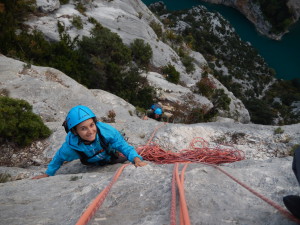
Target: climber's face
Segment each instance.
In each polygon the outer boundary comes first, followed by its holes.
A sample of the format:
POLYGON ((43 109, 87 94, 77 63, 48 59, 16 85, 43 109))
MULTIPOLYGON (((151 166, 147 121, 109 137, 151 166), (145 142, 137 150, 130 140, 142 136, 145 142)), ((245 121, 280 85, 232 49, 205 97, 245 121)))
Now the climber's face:
POLYGON ((155 119, 159 118, 161 116, 158 114, 154 114, 155 119))
POLYGON ((76 133, 84 140, 91 142, 95 140, 97 132, 97 128, 95 123, 93 119, 91 118, 82 122, 76 126, 76 133))

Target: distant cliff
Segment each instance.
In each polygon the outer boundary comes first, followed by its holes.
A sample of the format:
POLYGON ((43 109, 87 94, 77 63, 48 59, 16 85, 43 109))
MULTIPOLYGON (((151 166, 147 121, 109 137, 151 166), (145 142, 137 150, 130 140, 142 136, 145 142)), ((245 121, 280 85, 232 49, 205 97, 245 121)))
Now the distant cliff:
MULTIPOLYGON (((249 20, 255 25, 257 30, 264 35, 268 36, 268 37, 276 40, 280 40, 284 34, 288 32, 288 30, 285 30, 279 33, 275 33, 271 30, 275 27, 267 20, 266 19, 266 15, 264 14, 264 10, 262 9, 258 3, 256 3, 252 0, 203 0, 203 1, 216 4, 223 4, 234 8, 240 11, 249 20)), ((289 0, 286 5, 288 9, 292 16, 290 23, 288 27, 298 21, 300 14, 300 0, 289 0)))

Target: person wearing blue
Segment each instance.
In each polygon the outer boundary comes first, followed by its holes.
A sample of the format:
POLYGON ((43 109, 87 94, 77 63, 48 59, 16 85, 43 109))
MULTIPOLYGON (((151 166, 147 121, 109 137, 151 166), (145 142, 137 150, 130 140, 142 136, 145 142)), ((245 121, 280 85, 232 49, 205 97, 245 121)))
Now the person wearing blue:
POLYGON ((112 164, 126 161, 127 159, 137 167, 141 167, 147 165, 147 163, 143 161, 142 157, 135 151, 134 147, 128 144, 124 139, 120 132, 110 125, 102 122, 98 122, 94 113, 87 106, 79 105, 72 108, 69 112, 64 123, 67 134, 65 141, 61 147, 57 152, 49 164, 45 174, 33 177, 32 179, 38 179, 50 176, 54 176, 57 171, 65 161, 72 161, 78 159, 80 159, 83 164, 88 165, 100 165, 112 164), (119 152, 123 154, 125 158, 118 155, 119 152))
MULTIPOLYGON (((284 197, 283 196, 283 201, 286 207, 293 215, 299 219, 300 219, 300 196, 294 195, 289 195, 284 197)), ((295 151, 292 165, 292 169, 294 173, 299 184, 300 186, 300 147, 298 147, 295 151)))
POLYGON ((161 105, 157 104, 153 104, 149 110, 147 110, 146 115, 143 119, 146 120, 149 118, 156 119, 154 120, 161 121, 162 119, 163 111, 161 105))

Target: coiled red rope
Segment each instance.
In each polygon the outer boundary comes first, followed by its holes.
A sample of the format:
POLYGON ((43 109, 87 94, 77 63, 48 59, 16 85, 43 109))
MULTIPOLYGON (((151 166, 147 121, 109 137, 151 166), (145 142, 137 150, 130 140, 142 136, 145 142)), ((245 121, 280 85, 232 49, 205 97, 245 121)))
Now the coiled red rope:
MULTIPOLYGON (((300 220, 295 217, 288 211, 273 201, 264 196, 245 184, 222 169, 218 165, 224 163, 230 163, 238 161, 245 159, 244 152, 233 148, 223 147, 218 146, 218 147, 211 148, 205 140, 199 137, 193 139, 190 144, 188 149, 184 149, 179 151, 178 153, 164 150, 157 144, 152 141, 154 135, 159 128, 166 124, 166 122, 155 129, 149 140, 145 146, 139 146, 136 151, 146 160, 151 161, 158 164, 165 164, 176 163, 174 167, 173 177, 172 184, 172 193, 176 192, 175 191, 175 181, 174 177, 175 175, 180 195, 184 196, 183 175, 182 175, 181 179, 177 178, 178 174, 178 167, 177 163, 186 163, 190 162, 199 163, 210 166, 212 166, 229 177, 233 180, 252 193, 263 200, 276 209, 284 216, 293 221, 300 224, 300 220)), ((170 225, 176 225, 176 208, 176 196, 172 195, 172 199, 170 217, 170 225)), ((184 225, 189 223, 189 218, 188 221, 183 221, 181 216, 181 220, 180 224, 184 225)), ((183 174, 185 169, 187 167, 184 167, 183 174)), ((180 205, 185 203, 180 202, 180 205)), ((182 209, 180 214, 182 215, 182 209)), ((185 213, 189 213, 186 210, 185 213)), ((185 198, 183 201, 185 202, 185 198)))
POLYGON ((188 149, 184 149, 179 151, 180 152, 167 151, 161 148, 157 143, 151 142, 147 145, 138 147, 137 151, 145 160, 154 162, 158 164, 169 164, 179 162, 177 163, 196 162, 203 162, 211 164, 215 164, 228 163, 239 161, 245 158, 243 151, 232 148, 225 146, 209 147, 208 143, 203 139, 199 137, 195 137, 191 142, 188 149))

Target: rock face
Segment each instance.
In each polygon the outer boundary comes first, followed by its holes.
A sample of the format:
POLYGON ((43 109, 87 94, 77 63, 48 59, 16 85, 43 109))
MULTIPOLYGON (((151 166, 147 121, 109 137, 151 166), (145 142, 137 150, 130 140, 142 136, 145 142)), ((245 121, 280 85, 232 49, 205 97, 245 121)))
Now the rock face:
MULTIPOLYGON (((283 207, 282 197, 291 194, 300 194, 300 189, 291 168, 292 157, 287 156, 292 147, 300 143, 300 124, 282 126, 283 133, 276 134, 274 126, 268 126, 227 122, 188 124, 167 124, 155 132, 153 140, 163 148, 175 151, 188 148, 195 137, 204 138, 212 147, 222 144, 229 144, 245 153, 246 160, 231 164, 225 164, 220 167, 260 193, 283 207)), ((153 120, 143 121, 129 111, 134 111, 134 107, 118 97, 101 90, 89 90, 59 71, 51 68, 32 66, 28 69, 23 62, 0 56, 0 90, 6 90, 10 97, 24 99, 33 105, 34 112, 40 115, 53 132, 51 136, 42 142, 47 142, 41 152, 42 157, 51 158, 64 141, 65 133, 61 125, 69 109, 76 104, 84 104, 92 108, 99 118, 106 115, 106 112, 113 109, 116 113, 116 122, 110 125, 126 132, 129 143, 135 147, 146 144, 156 127, 163 124, 153 120)), ((56 176, 33 181, 29 178, 45 171, 48 161, 39 160, 40 166, 32 166, 24 168, 8 167, 0 167, 0 174, 9 174, 15 181, 0 184, 0 223, 13 225, 46 224, 74 225, 87 206, 109 183, 119 165, 100 167, 86 167, 77 160, 63 165, 56 176)), ((284 217, 275 209, 215 169, 201 164, 190 164, 185 174, 185 193, 192 224, 254 224, 291 225, 295 224, 284 217)), ((173 165, 157 165, 150 162, 146 167, 136 168, 132 165, 127 166, 90 224, 168 224, 171 201, 171 184, 173 165)))
MULTIPOLYGON (((118 166, 99 168, 82 173, 59 175, 41 180, 23 180, 0 184, 1 204, 1 224, 17 225, 22 224, 53 224, 70 225, 75 224, 84 210, 97 195, 108 185, 118 166)), ((215 169, 210 167, 197 164, 190 164, 185 174, 185 190, 191 224, 210 224, 214 225, 223 224, 282 225, 291 225, 295 224, 284 217, 272 207, 215 169)), ((148 225, 153 224, 169 224, 171 201, 171 185, 173 165, 159 165, 151 164, 145 167, 136 169, 133 165, 127 166, 116 183, 115 183, 100 209, 96 213, 90 224, 113 225, 138 224, 148 225)), ((224 165, 222 168, 265 196, 282 205, 281 196, 299 192, 295 179, 290 172, 291 157, 283 160, 275 159, 262 162, 246 161, 232 165, 224 165)))
MULTIPOLYGON (((257 30, 264 35, 268 36, 268 37, 276 40, 280 40, 285 33, 278 34, 270 34, 269 31, 270 31, 272 27, 270 23, 264 19, 263 13, 261 11, 260 7, 252 1, 250 0, 204 0, 204 1, 216 4, 222 4, 235 8, 241 12, 250 21, 255 25, 257 30)), ((296 23, 299 18, 300 10, 300 1, 298 0, 288 0, 287 5, 291 11, 294 15, 294 23, 295 21, 296 23)))
MULTIPOLYGON (((291 169, 292 157, 288 156, 295 145, 300 143, 300 124, 282 126, 283 133, 274 132, 279 127, 238 123, 246 122, 249 115, 239 100, 231 96, 233 103, 231 110, 238 110, 241 115, 235 121, 224 119, 217 122, 188 125, 182 124, 166 124, 154 133, 155 128, 163 124, 153 120, 144 121, 135 115, 135 107, 118 97, 102 90, 89 90, 58 70, 52 68, 35 66, 0 55, 0 93, 6 93, 10 97, 27 100, 33 107, 33 111, 41 117, 45 123, 53 132, 49 139, 36 141, 30 148, 38 153, 32 160, 31 166, 15 167, 0 167, 0 179, 4 176, 10 177, 10 182, 0 184, 0 224, 20 225, 18 224, 71 225, 75 223, 88 205, 109 183, 119 165, 100 167, 84 166, 78 160, 64 164, 55 176, 38 180, 30 180, 32 176, 40 174, 45 171, 49 161, 64 141, 65 131, 61 125, 69 109, 77 104, 83 104, 91 108, 99 119, 106 116, 109 110, 114 110, 116 114, 115 121, 111 125, 125 132, 129 143, 136 147, 146 144, 153 133, 153 141, 163 148, 177 152, 183 149, 187 149, 195 138, 203 138, 213 147, 226 145, 243 151, 246 159, 237 163, 221 165, 221 168, 271 200, 283 207, 282 197, 291 194, 300 194, 300 189, 291 169)), ((208 224, 215 225, 224 224, 291 225, 295 224, 284 217, 275 209, 212 167, 195 163, 189 165, 185 175, 185 193, 192 224, 208 224)), ((136 168, 132 165, 127 166, 90 224, 136 224, 153 225, 170 223, 171 185, 173 165, 158 165, 150 162, 146 167, 136 168)), ((151 45, 154 53, 153 64, 159 66, 172 62, 181 73, 183 80, 189 85, 185 87, 168 83, 160 73, 144 74, 156 89, 161 98, 177 100, 183 95, 192 92, 190 88, 201 76, 201 65, 207 63, 201 54, 192 52, 197 68, 195 74, 190 75, 186 74, 177 54, 166 44, 157 40, 157 36, 148 24, 153 20, 160 23, 141 2, 136 0, 92 1, 84 1, 87 8, 86 15, 94 17, 101 23, 119 34, 127 44, 136 38, 142 38, 151 45)), ((58 20, 66 25, 68 32, 72 35, 88 35, 91 27, 87 17, 79 13, 72 4, 62 5, 55 10, 58 1, 38 1, 47 13, 43 17, 33 18, 28 24, 40 30, 50 39, 57 40, 58 36, 56 24, 58 20), (71 25, 70 18, 75 15, 81 16, 86 28, 79 31, 71 25)), ((197 101, 210 104, 206 98, 199 95, 197 101)), ((3 154, 7 149, 3 144, 0 149, 3 154)), ((19 149, 22 154, 26 154, 25 150, 19 149)))
POLYGON ((37 7, 43 12, 46 13, 53 12, 53 11, 58 9, 60 6, 60 1, 58 0, 36 0, 37 7))
MULTIPOLYGON (((121 1, 117 0, 113 1, 83 1, 86 10, 83 14, 76 10, 75 4, 71 2, 60 6, 57 10, 47 13, 40 17, 35 16, 25 23, 33 29, 39 30, 45 35, 47 39, 57 41, 59 37, 57 26, 57 21, 64 25, 66 30, 71 37, 82 36, 89 36, 91 30, 94 25, 90 22, 89 18, 93 18, 101 24, 120 36, 125 44, 130 44, 137 38, 143 40, 151 46, 153 52, 152 63, 155 67, 160 67, 172 64, 180 74, 180 79, 190 90, 181 86, 179 91, 179 85, 174 93, 167 92, 164 86, 167 81, 162 81, 164 79, 161 75, 145 74, 151 84, 154 84, 158 94, 157 99, 174 102, 174 96, 178 99, 188 92, 193 94, 192 89, 202 76, 203 68, 208 64, 200 53, 191 52, 191 56, 194 58, 195 70, 192 74, 187 74, 178 54, 168 45, 160 40, 150 25, 153 21, 158 24, 164 29, 163 25, 149 9, 139 0, 134 1, 130 0, 121 1), (80 17, 83 24, 83 29, 79 30, 71 23, 74 16, 80 17), (159 76, 159 82, 153 82, 159 76), (166 99, 166 95, 171 98, 166 99)), ((250 123, 250 116, 248 111, 240 100, 237 99, 219 82, 219 88, 224 89, 227 95, 232 99, 229 112, 223 113, 225 117, 229 115, 235 120, 239 122, 246 123, 250 123)), ((196 96, 196 101, 203 105, 204 104, 212 105, 210 101, 205 97, 201 96, 196 96)))
POLYGON ((294 13, 295 18, 296 22, 299 18, 300 16, 300 1, 298 0, 289 0, 287 3, 287 5, 292 12, 294 13))

